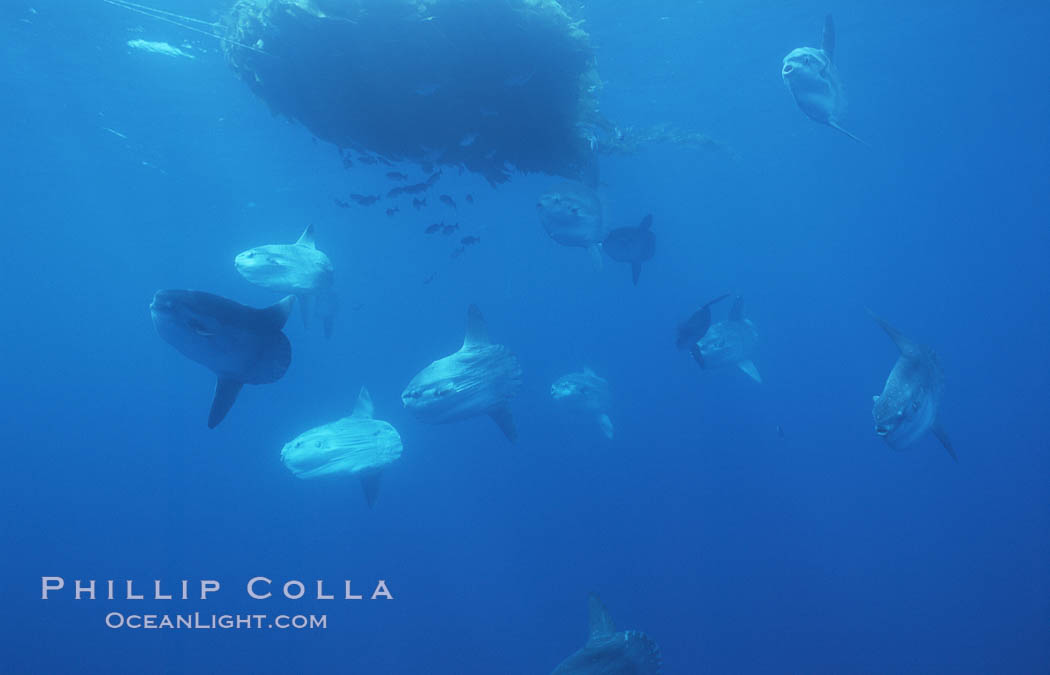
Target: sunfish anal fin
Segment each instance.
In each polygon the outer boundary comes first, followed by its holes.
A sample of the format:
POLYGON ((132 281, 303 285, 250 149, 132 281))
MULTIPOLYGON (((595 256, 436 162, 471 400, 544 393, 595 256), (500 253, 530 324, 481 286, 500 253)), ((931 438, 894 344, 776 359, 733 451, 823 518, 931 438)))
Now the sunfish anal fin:
POLYGON ((703 356, 698 344, 694 344, 690 349, 690 353, 701 368, 705 368, 705 364, 703 356))
POLYGON ((606 413, 602 413, 598 415, 598 424, 604 436, 609 439, 614 439, 614 428, 610 418, 606 413))
POLYGON ((512 442, 517 442, 517 433, 513 418, 509 408, 505 407, 501 407, 489 411, 489 415, 498 426, 507 438, 512 442))
POLYGON ((311 317, 315 311, 316 302, 314 296, 307 294, 301 294, 303 295, 296 296, 300 303, 300 307, 302 318, 304 328, 308 330, 311 322, 311 317))
POLYGON ((468 309, 468 314, 466 331, 463 346, 463 348, 467 348, 483 346, 490 344, 485 320, 479 308, 475 305, 471 304, 468 309))
POLYGON ((215 428, 224 418, 232 407, 239 393, 243 386, 243 383, 227 378, 218 377, 213 400, 209 415, 208 422, 208 428, 215 428))
POLYGON ((853 134, 839 125, 836 121, 829 119, 827 122, 828 126, 844 134, 858 143, 866 147, 871 147, 867 142, 853 134))
POLYGON ((376 501, 380 485, 381 472, 375 471, 360 476, 360 480, 368 507, 371 509, 376 501))
POLYGON ((632 279, 633 285, 637 286, 640 277, 641 269, 641 262, 632 262, 631 266, 632 272, 632 279))
POLYGON ((647 214, 643 219, 638 227, 639 229, 643 230, 647 230, 651 229, 653 219, 652 214, 647 214))
POLYGON ((616 632, 615 625, 608 611, 597 594, 592 592, 588 597, 589 629, 589 635, 588 642, 592 642, 603 638, 616 632))
POLYGON ((945 448, 955 462, 958 463, 958 458, 948 437, 945 431, 938 421, 935 421, 931 429, 932 432, 945 448))
POLYGON ((731 321, 742 321, 744 317, 743 304, 742 296, 736 296, 733 306, 731 308, 728 316, 731 321))
POLYGON ((298 245, 303 245, 312 248, 316 248, 314 236, 314 229, 313 224, 309 224, 300 237, 295 243, 298 245))
POLYGON ((737 363, 740 369, 758 383, 762 383, 762 378, 755 365, 751 360, 744 360, 737 363))
POLYGON ((275 330, 281 330, 284 326, 290 313, 295 300, 295 295, 289 295, 277 303, 259 311, 261 312, 264 319, 275 330))

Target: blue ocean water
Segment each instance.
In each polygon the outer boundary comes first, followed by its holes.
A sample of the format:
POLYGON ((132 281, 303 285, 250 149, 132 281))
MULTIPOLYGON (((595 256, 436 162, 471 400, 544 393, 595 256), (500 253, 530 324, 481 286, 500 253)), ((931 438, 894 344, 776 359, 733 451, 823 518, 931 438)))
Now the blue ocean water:
MULTIPOLYGON (((387 190, 384 166, 343 167, 336 150, 271 112, 226 68, 216 41, 103 3, 15 0, 2 7, 3 174, 5 329, 0 336, 6 382, 0 414, 5 432, 3 672, 547 673, 587 639, 587 592, 599 592, 620 627, 644 631, 660 645, 667 673, 1042 673, 1050 662, 1050 458, 1047 453, 1050 135, 1046 45, 1050 8, 1031 2, 605 2, 583 8, 604 82, 602 111, 626 127, 667 123, 708 134, 731 150, 708 152, 663 145, 602 161, 602 193, 610 222, 632 226, 651 212, 658 249, 634 288, 628 267, 609 261, 596 273, 583 250, 557 246, 537 222, 534 200, 557 179, 530 174, 494 188, 477 176, 445 170, 441 185, 460 205, 385 215, 380 206, 339 209, 333 199, 387 190), (148 302, 159 288, 197 288, 261 308, 278 298, 237 276, 232 257, 250 246, 294 241, 309 222, 335 265, 342 311, 331 341, 290 318, 293 364, 281 382, 247 389, 216 430, 205 427, 214 377, 159 340, 150 321, 148 302), (483 309, 491 336, 519 354, 526 384, 512 406, 521 438, 512 446, 486 418, 439 426, 420 424, 400 405, 401 390, 420 367, 459 348, 470 303, 483 309), (385 474, 377 505, 369 511, 356 480, 300 482, 279 462, 280 447, 305 429, 349 414, 362 384, 371 390, 377 415, 400 430, 405 454, 385 474), (870 410, 898 354, 864 307, 938 351, 947 375, 942 420, 960 458, 956 465, 932 436, 895 453, 874 433, 870 410), (759 333, 760 386, 737 371, 703 371, 674 346, 675 325, 701 304, 727 291, 740 294, 759 333), (836 60, 849 94, 848 128, 871 145, 867 148, 802 116, 779 78, 782 56, 797 46, 818 44, 825 12, 839 24, 836 60), (108 612, 327 614, 325 630, 130 630, 105 627, 108 612), (219 579, 223 589, 205 601, 74 600, 69 589, 41 600, 43 576, 140 582, 219 579), (611 382, 616 439, 555 408, 550 382, 586 364, 611 382), (306 582, 305 600, 252 600, 243 588, 253 576, 306 582), (312 600, 318 578, 367 593, 384 578, 395 600, 312 600), (454 239, 422 234, 428 222, 454 219, 482 241, 453 259, 454 239), (128 49, 132 38, 191 45, 192 61, 128 49)), ((166 10, 214 21, 227 6, 213 0, 170 0, 166 10)))

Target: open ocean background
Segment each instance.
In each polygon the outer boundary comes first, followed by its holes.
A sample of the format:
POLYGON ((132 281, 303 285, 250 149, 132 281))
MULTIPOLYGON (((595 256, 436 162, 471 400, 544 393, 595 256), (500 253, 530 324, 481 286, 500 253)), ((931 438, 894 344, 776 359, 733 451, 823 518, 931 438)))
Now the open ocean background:
MULTIPOLYGON (((224 65, 217 42, 95 1, 9 0, 0 9, 3 249, 4 325, 0 419, 4 431, 2 673, 546 673, 585 642, 587 591, 598 591, 620 627, 644 631, 660 644, 667 673, 1046 673, 1050 662, 1050 356, 1050 93, 1047 50, 1050 4, 1024 1, 835 2, 727 0, 588 3, 585 14, 605 83, 602 112, 626 127, 668 122, 711 135, 733 152, 702 152, 665 145, 602 161, 603 197, 613 226, 633 225, 652 212, 658 252, 633 288, 626 264, 593 271, 586 253, 550 241, 536 218, 534 199, 559 179, 532 174, 493 189, 481 178, 447 169, 426 210, 336 207, 332 199, 387 191, 384 166, 344 168, 335 149, 270 112, 224 65), (285 329, 293 345, 293 364, 280 383, 246 388, 223 425, 210 432, 205 424, 214 377, 157 338, 146 306, 159 288, 196 288, 262 307, 279 299, 236 274, 232 257, 253 245, 293 242, 309 222, 334 265, 342 309, 332 341, 302 327, 297 308, 285 329), (512 447, 488 419, 432 427, 413 420, 398 398, 418 369, 459 347, 470 302, 484 311, 492 337, 520 355, 526 386, 512 405, 521 440, 512 447), (348 415, 362 383, 372 391, 377 416, 400 430, 405 454, 385 474, 377 505, 369 512, 356 480, 300 481, 279 462, 281 445, 308 428, 348 415), (960 457, 955 465, 931 435, 899 454, 875 435, 869 410, 898 354, 864 306, 939 352, 948 381, 941 417, 960 457), (729 291, 741 294, 760 335, 761 386, 735 371, 702 371, 674 345, 675 324, 709 299, 729 291), (838 22, 837 63, 852 103, 843 125, 872 144, 867 149, 801 115, 780 79, 781 58, 795 46, 818 46, 825 12, 838 22), (130 631, 105 628, 107 611, 328 614, 325 631, 130 631), (207 602, 40 599, 40 576, 74 579, 219 579, 224 588, 207 602), (556 408, 548 393, 552 380, 587 364, 610 381, 616 440, 556 408), (254 575, 371 587, 385 578, 396 601, 253 601, 243 586, 254 575), (425 225, 443 218, 483 241, 452 260, 453 238, 423 235, 425 225), (195 60, 168 58, 127 48, 137 38, 192 45, 195 60), (436 204, 437 191, 457 197, 458 213, 436 204)), ((213 20, 228 6, 216 0, 168 0, 163 9, 213 20)))

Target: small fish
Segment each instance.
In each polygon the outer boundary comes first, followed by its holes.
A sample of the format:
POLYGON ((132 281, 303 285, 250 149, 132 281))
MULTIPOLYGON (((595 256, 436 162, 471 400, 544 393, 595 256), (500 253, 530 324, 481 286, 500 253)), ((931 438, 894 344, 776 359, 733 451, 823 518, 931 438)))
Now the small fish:
POLYGON ((350 206, 348 202, 341 200, 337 198, 333 198, 335 204, 341 208, 347 208, 350 206))
POLYGON ((378 159, 372 156, 368 155, 362 155, 357 158, 362 163, 368 165, 374 165, 378 163, 378 159))
POLYGON ((399 181, 403 182, 409 177, 405 174, 396 171, 386 172, 386 177, 391 180, 399 181))
POLYGON ((431 186, 437 182, 440 178, 442 174, 442 170, 439 169, 428 177, 425 182, 427 186, 431 186))
POLYGON ((776 428, 778 439, 783 440, 785 439, 785 434, 783 429, 781 425, 777 425, 776 428))
POLYGON ((475 245, 481 241, 479 237, 470 235, 472 236, 466 236, 461 239, 461 243, 465 246, 475 245))
POLYGON ((405 192, 405 189, 401 187, 395 187, 388 191, 386 195, 387 198, 394 198, 405 192))
POLYGON ((472 195, 470 194, 466 194, 465 198, 468 203, 472 204, 474 203, 474 199, 472 195))
POLYGON ((472 132, 463 137, 458 144, 462 147, 468 147, 472 145, 476 140, 479 134, 472 132))
POLYGON ((399 212, 399 207, 394 206, 396 207, 386 209, 386 216, 391 217, 395 214, 399 212))
POLYGON ((424 192, 429 188, 429 184, 425 183, 416 184, 405 186, 399 189, 401 192, 409 194, 418 194, 424 192))
POLYGON ((459 257, 465 250, 465 246, 460 246, 451 252, 450 257, 454 259, 459 257))
POLYGON ((433 272, 427 276, 423 281, 423 285, 428 285, 434 280, 436 276, 436 272, 433 272))
POLYGON ((434 234, 440 230, 444 227, 444 223, 435 223, 428 226, 424 231, 427 234, 434 234))
POLYGON ((344 168, 352 168, 354 165, 353 161, 350 155, 348 154, 342 157, 342 161, 344 168))
POLYGON ((350 198, 357 203, 363 206, 369 206, 377 202, 380 196, 376 195, 371 195, 351 194, 350 198))
POLYGON ((456 231, 460 229, 460 227, 458 223, 451 225, 445 225, 442 229, 442 235, 449 235, 456 231))
POLYGON ((453 208, 456 208, 456 204, 452 197, 443 193, 439 198, 441 202, 453 208))
POLYGON ((421 199, 417 198, 413 198, 412 203, 413 207, 418 210, 427 204, 426 198, 425 197, 421 199))

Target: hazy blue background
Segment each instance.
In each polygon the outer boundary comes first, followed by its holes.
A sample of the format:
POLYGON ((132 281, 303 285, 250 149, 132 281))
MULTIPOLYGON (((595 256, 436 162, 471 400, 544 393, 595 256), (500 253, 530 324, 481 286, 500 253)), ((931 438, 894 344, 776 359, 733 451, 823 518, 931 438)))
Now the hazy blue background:
MULTIPOLYGON (((0 10, 3 247, 0 252, 4 297, 2 429, 4 673, 167 672, 546 673, 586 639, 586 592, 599 591, 621 627, 646 631, 662 646, 666 672, 1044 673, 1050 660, 1050 461, 1047 438, 1050 167, 1049 7, 1036 2, 593 2, 585 10, 606 84, 602 110, 624 126, 669 122, 710 134, 733 148, 733 157, 665 146, 602 164, 610 221, 626 226, 653 212, 658 251, 635 289, 625 264, 594 272, 584 251, 555 245, 535 219, 534 199, 556 180, 532 175, 493 190, 479 178, 446 172, 437 192, 476 196, 476 206, 383 215, 382 207, 338 209, 332 198, 388 189, 381 166, 344 170, 335 150, 269 112, 225 67, 215 42, 96 2, 11 1, 0 10), (293 366, 278 384, 246 388, 227 420, 212 432, 205 425, 214 378, 157 338, 146 307, 158 288, 197 288, 260 307, 278 298, 238 277, 232 256, 251 245, 293 241, 310 221, 334 263, 344 309, 331 342, 292 319, 293 366), (488 419, 426 427, 403 411, 399 393, 416 370, 459 347, 468 303, 482 307, 492 336, 520 354, 527 380, 514 409, 522 440, 512 447, 488 419), (297 481, 279 461, 280 446, 305 429, 349 413, 362 383, 371 388, 377 412, 403 435, 404 455, 387 473, 375 510, 368 511, 356 481, 297 481), (870 406, 898 354, 863 310, 865 304, 940 353, 948 381, 942 419, 960 457, 957 466, 931 436, 906 453, 894 453, 873 433, 870 406), (761 336, 761 386, 737 372, 702 372, 672 344, 675 324, 708 299, 730 290, 742 293, 761 336), (780 59, 795 46, 817 45, 826 10, 838 19, 838 64, 852 100, 844 125, 872 145, 867 149, 801 115, 779 78, 780 59), (221 579, 224 590, 207 603, 39 600, 41 575, 105 579, 221 579), (328 631, 113 631, 102 624, 110 611, 328 614, 328 631), (558 413, 548 395, 551 380, 588 363, 613 385, 616 440, 606 443, 593 424, 558 413), (252 602, 242 586, 250 576, 390 584, 395 602, 252 602), (421 230, 442 217, 483 241, 452 261, 453 242, 421 230), (128 49, 137 37, 195 45, 196 60, 172 59, 128 49)), ((226 6, 219 1, 170 0, 163 7, 211 20, 226 6)))

